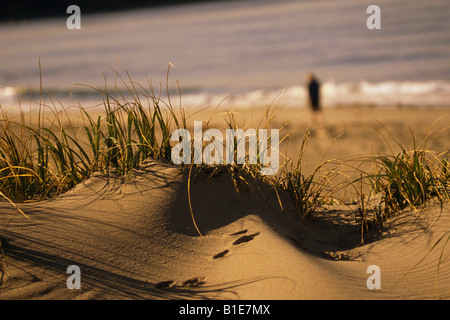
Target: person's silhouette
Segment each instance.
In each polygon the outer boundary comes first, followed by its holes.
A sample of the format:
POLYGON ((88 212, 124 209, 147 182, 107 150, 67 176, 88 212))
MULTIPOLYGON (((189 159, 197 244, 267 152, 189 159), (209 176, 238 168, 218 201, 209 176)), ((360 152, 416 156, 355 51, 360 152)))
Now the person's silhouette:
POLYGON ((320 84, 319 82, 313 73, 309 73, 307 78, 308 80, 308 85, 307 83, 309 98, 309 103, 311 108, 312 114, 312 119, 315 124, 318 124, 322 122, 322 110, 320 98, 320 84))

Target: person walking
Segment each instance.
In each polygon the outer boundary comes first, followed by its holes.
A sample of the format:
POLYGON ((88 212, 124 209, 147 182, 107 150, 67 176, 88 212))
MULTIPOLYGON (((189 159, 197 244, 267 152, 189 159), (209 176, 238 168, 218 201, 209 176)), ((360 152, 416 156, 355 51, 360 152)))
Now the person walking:
POLYGON ((309 73, 307 77, 308 81, 307 85, 308 89, 309 98, 309 102, 312 114, 312 121, 314 125, 319 125, 323 123, 323 115, 321 103, 320 83, 316 77, 313 73, 309 73))

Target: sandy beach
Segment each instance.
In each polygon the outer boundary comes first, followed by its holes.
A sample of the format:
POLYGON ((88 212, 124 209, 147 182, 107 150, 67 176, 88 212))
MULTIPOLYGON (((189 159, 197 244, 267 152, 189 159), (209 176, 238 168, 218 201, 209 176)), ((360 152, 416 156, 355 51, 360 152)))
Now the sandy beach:
MULTIPOLYGON (((286 300, 325 299, 450 299, 450 276, 449 245, 444 246, 450 229, 450 206, 429 204, 416 211, 408 209, 386 223, 385 230, 361 244, 360 230, 355 225, 355 207, 347 203, 327 204, 317 219, 307 220, 299 218, 287 194, 281 193, 277 196, 270 186, 260 182, 237 194, 226 171, 216 173, 211 177, 204 172, 192 177, 188 188, 189 171, 166 161, 148 159, 128 177, 119 177, 112 171, 106 174, 97 173, 68 192, 53 199, 32 203, 18 204, 29 220, 6 201, 0 202, 0 235, 5 256, 1 261, 0 299, 170 299, 263 299, 286 300), (73 265, 79 266, 81 274, 81 289, 67 289, 67 268, 73 265), (371 266, 378 266, 378 288, 370 288, 371 266)), ((412 130, 418 143, 432 124, 446 114, 446 109, 346 107, 325 109, 325 125, 313 129, 303 160, 306 165, 314 166, 326 152, 325 159, 347 159, 355 156, 388 151, 387 143, 380 134, 382 124, 403 144, 413 146, 412 130)), ((285 127, 288 132, 295 129, 286 145, 286 154, 295 160, 302 138, 310 123, 309 112, 279 106, 272 127, 279 127, 291 120, 285 127)), ((450 133, 447 129, 436 136, 428 148, 438 153, 449 149, 450 133)), ((238 121, 249 123, 262 109, 240 110, 238 121)), ((448 116, 435 123, 432 131, 437 134, 448 126, 448 116)), ((210 112, 196 114, 196 120, 208 119, 210 112)))

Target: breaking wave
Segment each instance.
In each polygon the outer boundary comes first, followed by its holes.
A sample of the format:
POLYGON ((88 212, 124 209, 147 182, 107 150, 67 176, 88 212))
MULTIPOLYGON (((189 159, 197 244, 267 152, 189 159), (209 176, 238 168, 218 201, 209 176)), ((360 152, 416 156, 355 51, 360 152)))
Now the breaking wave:
MULTIPOLYGON (((448 107, 450 99, 450 81, 409 82, 388 81, 380 82, 338 83, 329 81, 323 83, 321 87, 322 99, 322 104, 325 108, 353 106, 393 107, 404 106, 429 107, 448 107)), ((298 84, 284 88, 251 90, 237 93, 229 92, 215 93, 204 91, 198 88, 186 91, 177 97, 170 96, 185 108, 214 107, 219 106, 232 108, 264 106, 275 103, 283 107, 304 107, 308 105, 306 86, 298 84)), ((11 109, 20 105, 33 107, 39 101, 39 91, 20 87, 0 87, 0 103, 3 109, 11 109)), ((88 107, 101 106, 102 100, 98 92, 91 90, 66 92, 59 90, 47 90, 63 107, 79 106, 88 107)))

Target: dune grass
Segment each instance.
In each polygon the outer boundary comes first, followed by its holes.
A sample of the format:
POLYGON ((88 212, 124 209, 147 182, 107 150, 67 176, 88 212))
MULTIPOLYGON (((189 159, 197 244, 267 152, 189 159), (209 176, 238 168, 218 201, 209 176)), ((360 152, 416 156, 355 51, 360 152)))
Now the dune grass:
MULTIPOLYGON (((120 175, 127 175, 143 161, 148 158, 171 160, 171 133, 178 128, 187 129, 188 117, 181 105, 176 109, 172 104, 167 85, 165 99, 161 98, 161 90, 156 93, 150 80, 145 87, 133 81, 128 72, 124 78, 116 71, 114 90, 107 90, 106 79, 104 88, 88 87, 98 92, 103 100, 103 112, 96 116, 87 109, 79 105, 79 119, 82 125, 75 125, 68 111, 50 99, 51 104, 46 104, 42 88, 37 119, 27 121, 24 115, 12 119, 7 111, 1 109, 0 130, 0 195, 12 203, 34 201, 52 198, 69 190, 96 172, 106 172, 112 169, 120 175)), ((347 187, 359 191, 359 211, 362 230, 371 222, 380 226, 391 215, 408 207, 417 208, 431 199, 437 199, 442 204, 449 200, 449 188, 450 170, 448 154, 436 155, 419 145, 414 145, 412 150, 397 143, 402 152, 365 158, 361 162, 370 162, 373 172, 360 171, 360 178, 347 183, 347 187), (363 192, 362 183, 370 186, 369 193, 363 192), (381 199, 374 205, 372 199, 381 199)), ((213 172, 218 167, 225 168, 238 195, 243 190, 248 188, 249 179, 270 183, 275 192, 287 192, 301 218, 311 218, 325 204, 333 201, 333 194, 337 187, 333 181, 342 174, 337 166, 324 158, 307 174, 303 157, 309 138, 309 131, 304 134, 297 162, 287 158, 276 176, 267 177, 260 174, 261 162, 251 164, 247 161, 243 164, 228 164, 219 166, 190 165, 190 179, 193 168, 213 172)), ((265 111, 258 123, 244 125, 268 129, 275 116, 279 101, 274 101, 265 111)), ((223 130, 239 128, 234 112, 228 111, 220 115, 225 121, 223 130)), ((286 132, 280 143, 289 137, 290 132, 286 132)), ((207 130, 209 120, 202 129, 207 130)))
POLYGON ((407 209, 422 213, 426 204, 437 202, 441 207, 450 200, 450 169, 449 162, 450 150, 440 154, 433 152, 430 147, 433 139, 431 139, 432 125, 418 145, 413 131, 411 129, 412 146, 408 146, 401 143, 381 124, 386 133, 379 132, 388 146, 390 153, 379 154, 362 159, 361 163, 369 164, 371 171, 363 170, 359 166, 355 169, 360 178, 350 181, 349 185, 357 191, 359 222, 361 229, 361 238, 363 242, 364 232, 374 228, 378 232, 383 228, 386 221, 407 209), (395 146, 391 145, 389 141, 394 142, 395 146))
POLYGON ((448 160, 435 157, 430 151, 417 149, 410 151, 403 150, 400 154, 388 156, 382 155, 375 159, 375 164, 378 168, 378 173, 368 177, 373 185, 374 191, 382 194, 382 199, 385 210, 391 213, 401 211, 407 207, 416 208, 424 204, 432 198, 437 199, 442 205, 449 197, 447 188, 448 182, 448 178, 445 172, 448 171, 448 160), (436 162, 440 163, 439 167, 436 162))
POLYGON ((322 155, 320 162, 315 165, 310 173, 306 173, 305 166, 304 155, 310 136, 310 132, 309 128, 304 135, 296 163, 289 159, 287 161, 276 180, 276 184, 289 194, 298 213, 301 218, 308 219, 312 217, 317 210, 325 204, 333 202, 334 198, 334 193, 340 185, 334 185, 335 178, 341 175, 341 171, 339 170, 340 164, 333 164, 333 160, 325 160, 326 152, 322 155))
POLYGON ((138 92, 134 82, 129 77, 129 82, 120 79, 127 89, 126 95, 118 89, 113 92, 95 88, 103 98, 104 113, 95 118, 83 107, 79 107, 82 128, 77 128, 72 125, 68 111, 53 104, 47 105, 39 104, 39 113, 33 124, 27 123, 22 115, 18 121, 10 119, 7 111, 3 110, 0 122, 0 191, 5 198, 18 202, 38 200, 54 197, 70 189, 90 176, 97 171, 103 172, 112 168, 122 175, 127 174, 147 157, 170 159, 170 132, 181 124, 170 104, 162 106, 164 102, 149 91, 138 92), (51 121, 44 115, 51 113, 51 121))

